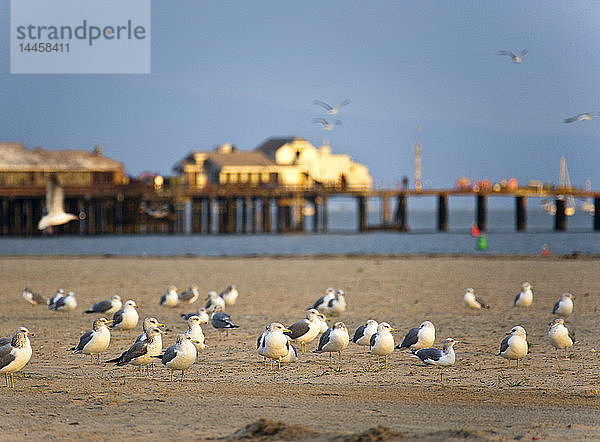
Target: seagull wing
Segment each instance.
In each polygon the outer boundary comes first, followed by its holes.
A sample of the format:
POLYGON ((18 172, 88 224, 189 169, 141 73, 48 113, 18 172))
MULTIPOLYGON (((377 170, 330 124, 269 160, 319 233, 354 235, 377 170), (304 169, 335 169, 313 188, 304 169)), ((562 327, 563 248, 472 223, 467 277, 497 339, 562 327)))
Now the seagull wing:
POLYGON ((316 351, 318 352, 323 350, 323 348, 327 343, 331 334, 332 330, 331 328, 330 328, 326 330, 321 337, 316 351))
POLYGON ((577 115, 563 120, 565 124, 566 123, 571 123, 579 120, 580 116, 581 115, 577 115))
POLYGON ((417 343, 418 341, 418 335, 419 329, 420 328, 416 327, 410 329, 404 338, 402 342, 398 348, 408 348, 417 343))
POLYGON ((370 348, 371 350, 374 346, 375 345, 378 334, 376 333, 375 333, 371 336, 370 341, 370 348))
POLYGON ((1 347, 0 348, 0 369, 4 368, 17 358, 11 353, 13 348, 12 345, 8 344, 1 347))
POLYGON ((524 48, 518 55, 521 57, 526 55, 528 53, 528 49, 526 48, 524 48))
POLYGON ((366 325, 361 325, 361 326, 357 328, 352 339, 352 342, 356 343, 360 338, 364 336, 364 330, 366 329, 366 325))
POLYGON ((509 345, 509 341, 511 337, 512 336, 508 336, 504 338, 501 343, 499 355, 505 352, 508 349, 509 345))
POLYGON ((321 107, 328 111, 332 110, 334 108, 330 105, 320 100, 315 99, 314 101, 313 99, 313 104, 321 107))
POLYGON ((489 305, 481 298, 477 296, 475 298, 477 303, 478 302, 481 306, 482 308, 487 309, 489 308, 489 305))
POLYGON ((344 101, 338 104, 338 105, 334 108, 339 110, 342 107, 347 105, 351 103, 352 102, 348 99, 345 99, 344 101))
POLYGON ((110 300, 103 300, 92 305, 90 309, 85 311, 85 313, 103 313, 107 311, 112 308, 112 301, 110 300))
POLYGON ((129 349, 120 356, 117 365, 124 365, 146 354, 147 354, 147 341, 138 342, 133 344, 129 349))
POLYGON ((55 214, 64 212, 64 192, 62 188, 58 183, 56 176, 53 175, 48 184, 47 193, 47 197, 50 196, 50 200, 46 202, 48 207, 49 213, 55 214))
POLYGON ((424 349, 421 349, 413 353, 420 359, 427 364, 427 361, 437 361, 443 356, 443 352, 441 350, 434 348, 428 348, 424 349))
POLYGON ((560 301, 557 301, 554 306, 552 312, 552 314, 556 314, 557 311, 560 305, 560 301))
POLYGON ((511 56, 509 57, 513 58, 517 56, 513 53, 514 52, 504 50, 500 50, 499 53, 499 55, 511 56))
POLYGON ((114 313, 113 318, 113 327, 117 326, 119 324, 123 321, 123 315, 124 311, 125 310, 121 309, 114 313))
POLYGON ((83 334, 80 339, 78 345, 74 348, 75 352, 81 352, 84 348, 92 339, 94 333, 92 329, 83 334))
POLYGON ((177 355, 177 346, 175 345, 171 345, 173 346, 168 347, 162 357, 162 363, 165 365, 173 360, 177 355))
POLYGON ((293 340, 294 340, 302 336, 308 332, 310 328, 307 320, 302 320, 295 323, 288 327, 291 333, 287 332, 283 333, 289 336, 293 340))

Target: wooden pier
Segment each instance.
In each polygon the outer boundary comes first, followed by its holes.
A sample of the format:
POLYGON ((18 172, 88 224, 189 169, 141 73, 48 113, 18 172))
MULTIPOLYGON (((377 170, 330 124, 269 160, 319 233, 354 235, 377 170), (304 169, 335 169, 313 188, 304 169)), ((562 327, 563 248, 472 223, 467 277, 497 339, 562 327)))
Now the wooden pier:
MULTIPOLYGON (((513 198, 515 202, 515 231, 527 231, 527 204, 530 199, 549 199, 554 201, 556 209, 554 231, 567 231, 567 217, 564 213, 566 196, 594 199, 593 221, 590 230, 600 231, 600 191, 584 191, 572 188, 557 188, 546 190, 523 188, 512 191, 428 190, 377 190, 264 188, 227 186, 191 192, 176 185, 160 188, 136 182, 125 185, 99 185, 87 187, 64 187, 66 211, 77 215, 80 221, 53 228, 54 233, 77 235, 169 233, 174 234, 259 234, 306 232, 323 233, 328 231, 328 202, 331 197, 341 197, 356 200, 358 231, 388 230, 402 232, 408 231, 408 199, 416 197, 437 197, 437 231, 448 231, 450 199, 456 197, 472 197, 475 201, 475 218, 473 222, 482 232, 487 230, 488 198, 513 198), (378 199, 381 211, 378 224, 368 224, 368 203, 378 199), (163 215, 157 215, 156 207, 166 208, 163 215)), ((43 234, 37 228, 45 203, 45 187, 39 186, 0 187, 0 236, 34 236, 43 234)))

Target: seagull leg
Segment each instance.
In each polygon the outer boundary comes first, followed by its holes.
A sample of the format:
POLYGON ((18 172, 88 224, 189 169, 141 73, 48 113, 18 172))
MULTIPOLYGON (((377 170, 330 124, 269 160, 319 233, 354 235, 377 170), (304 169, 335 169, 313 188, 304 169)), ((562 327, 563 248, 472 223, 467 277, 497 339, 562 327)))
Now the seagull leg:
POLYGON ((172 383, 173 379, 173 374, 174 370, 172 368, 170 371, 170 380, 172 383))

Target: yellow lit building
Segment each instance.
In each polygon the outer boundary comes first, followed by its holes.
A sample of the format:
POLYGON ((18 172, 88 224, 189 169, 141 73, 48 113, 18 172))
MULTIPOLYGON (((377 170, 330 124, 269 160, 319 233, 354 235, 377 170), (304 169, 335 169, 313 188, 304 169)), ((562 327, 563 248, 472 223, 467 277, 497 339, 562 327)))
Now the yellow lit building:
POLYGON ((218 185, 229 185, 255 187, 284 187, 302 189, 325 188, 343 190, 369 190, 372 186, 372 179, 366 166, 352 161, 349 155, 331 153, 331 148, 326 145, 318 149, 305 139, 298 137, 292 138, 270 138, 252 151, 240 151, 230 144, 224 144, 209 152, 193 152, 177 164, 174 169, 183 179, 185 186, 191 190, 199 190, 218 185))

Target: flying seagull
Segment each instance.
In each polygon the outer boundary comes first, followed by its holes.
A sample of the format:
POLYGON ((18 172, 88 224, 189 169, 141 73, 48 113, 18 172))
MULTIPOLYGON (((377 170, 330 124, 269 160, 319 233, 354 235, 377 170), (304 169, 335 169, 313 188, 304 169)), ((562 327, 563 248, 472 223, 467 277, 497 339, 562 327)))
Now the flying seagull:
POLYGON ((582 113, 569 118, 563 120, 565 124, 566 123, 571 123, 577 121, 585 121, 590 120, 595 117, 600 117, 600 112, 589 112, 587 113, 582 113))
POLYGON ((499 51, 499 55, 501 55, 510 56, 513 62, 516 63, 521 63, 523 57, 528 53, 528 49, 524 49, 517 54, 515 54, 511 51, 503 50, 499 51))
POLYGON ((335 127, 336 125, 340 125, 342 124, 340 120, 336 120, 332 123, 327 120, 323 118, 315 118, 314 117, 313 122, 321 125, 327 131, 332 131, 335 127))
POLYGON ((322 107, 329 115, 334 116, 338 114, 341 107, 348 105, 351 101, 349 99, 345 99, 344 101, 340 103, 336 106, 332 106, 327 103, 320 100, 315 99, 312 104, 322 107))
POLYGON ((55 226, 64 224, 72 220, 78 219, 78 217, 72 214, 69 214, 64 211, 64 193, 62 187, 59 186, 55 175, 51 175, 47 185, 46 204, 47 213, 42 217, 38 224, 38 229, 43 230, 51 226, 55 226))

